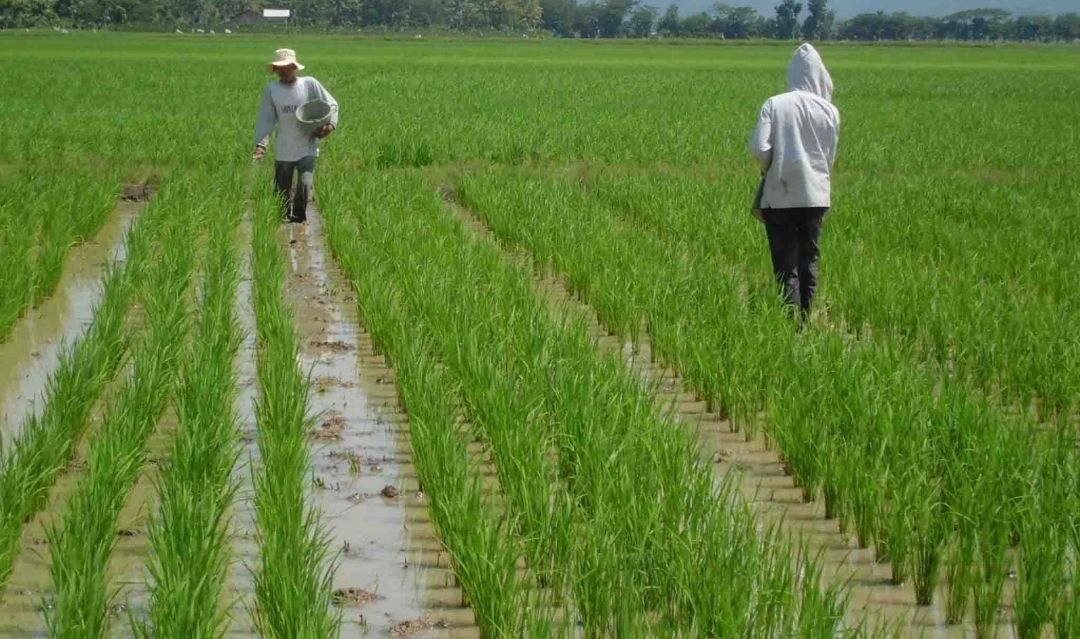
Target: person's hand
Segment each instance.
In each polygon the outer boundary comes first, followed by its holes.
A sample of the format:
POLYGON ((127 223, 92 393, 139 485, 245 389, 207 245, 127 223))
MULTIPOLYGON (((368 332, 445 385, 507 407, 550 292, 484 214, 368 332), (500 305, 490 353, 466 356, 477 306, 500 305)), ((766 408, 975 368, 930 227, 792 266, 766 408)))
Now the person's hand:
POLYGON ((313 134, 315 138, 321 139, 327 137, 330 133, 334 131, 335 127, 331 124, 325 124, 313 134))
POLYGON ((260 146, 256 146, 252 158, 255 162, 261 161, 265 157, 266 151, 265 147, 260 146))

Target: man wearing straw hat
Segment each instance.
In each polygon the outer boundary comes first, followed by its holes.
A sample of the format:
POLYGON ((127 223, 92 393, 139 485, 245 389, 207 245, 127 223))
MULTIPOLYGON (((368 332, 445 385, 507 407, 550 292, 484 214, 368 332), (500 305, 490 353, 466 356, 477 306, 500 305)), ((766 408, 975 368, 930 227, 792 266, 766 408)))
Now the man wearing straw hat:
POLYGON ((269 84, 264 92, 256 124, 254 159, 258 161, 264 158, 270 136, 276 125, 278 130, 275 147, 275 178, 276 188, 283 201, 286 220, 299 224, 306 221, 306 208, 314 182, 314 174, 320 141, 331 133, 338 125, 338 103, 317 79, 310 77, 298 77, 296 73, 305 67, 297 61, 295 52, 290 49, 277 49, 275 59, 267 67, 268 71, 277 74, 279 80, 269 84), (296 112, 305 103, 318 100, 330 104, 329 121, 313 131, 303 128, 296 112), (299 178, 294 191, 292 182, 298 172, 299 178), (290 200, 290 190, 295 192, 290 200))

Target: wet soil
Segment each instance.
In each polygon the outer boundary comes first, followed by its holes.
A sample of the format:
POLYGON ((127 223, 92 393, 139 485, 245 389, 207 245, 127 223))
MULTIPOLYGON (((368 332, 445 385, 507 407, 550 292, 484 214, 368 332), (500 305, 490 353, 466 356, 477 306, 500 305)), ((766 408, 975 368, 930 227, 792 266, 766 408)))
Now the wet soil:
MULTIPOLYGON (((718 478, 729 472, 739 472, 741 491, 765 523, 778 523, 796 539, 805 540, 811 552, 821 552, 824 584, 845 584, 849 599, 848 609, 852 625, 864 622, 869 629, 899 629, 902 636, 953 638, 974 636, 974 623, 950 625, 945 624, 944 587, 939 585, 933 606, 917 606, 911 584, 893 585, 889 565, 876 562, 873 548, 861 548, 848 536, 842 533, 836 520, 825 519, 823 503, 804 501, 802 491, 787 473, 775 450, 770 449, 762 434, 748 440, 744 433, 733 432, 729 423, 706 410, 706 403, 693 395, 676 372, 654 361, 647 333, 634 346, 611 333, 600 322, 595 310, 572 294, 566 282, 555 274, 537 275, 534 288, 556 315, 572 314, 588 319, 599 350, 620 355, 643 379, 643 383, 657 386, 659 404, 668 407, 669 415, 693 431, 701 444, 703 457, 715 467, 718 478)), ((531 256, 521 248, 508 249, 476 215, 454 202, 451 189, 442 190, 448 211, 462 222, 477 239, 494 243, 512 260, 532 267, 531 256)), ((1004 605, 996 634, 1001 639, 1013 636, 1010 606, 1004 605)))
MULTIPOLYGON (((124 236, 142 206, 122 203, 96 236, 72 249, 66 261, 61 282, 53 296, 32 310, 17 323, 11 337, 0 346, 0 390, 5 418, 0 424, 0 434, 6 440, 17 435, 27 416, 40 413, 48 376, 57 368, 64 347, 81 337, 92 320, 94 307, 104 294, 101 279, 108 261, 126 259, 124 236)), ((60 524, 70 496, 84 473, 89 441, 101 423, 105 400, 99 400, 91 415, 86 432, 65 472, 60 475, 49 493, 49 505, 24 526, 21 538, 21 550, 15 560, 6 590, 0 594, 0 637, 45 637, 44 607, 49 605, 52 582, 50 550, 46 530, 51 526, 60 524)), ((121 371, 102 393, 109 398, 118 388, 127 371, 121 371)))
POLYGON ((92 320, 94 308, 103 296, 102 278, 105 266, 113 259, 122 261, 126 258, 125 235, 141 208, 141 204, 121 202, 94 238, 72 248, 66 260, 60 284, 54 294, 32 309, 16 323, 10 336, 0 344, 0 439, 9 441, 18 434, 25 419, 31 413, 40 413, 47 377, 56 369, 65 345, 74 343, 85 331, 92 320))
POLYGON ((463 604, 463 596, 449 567, 449 558, 436 536, 425 495, 420 491, 409 445, 409 420, 400 402, 394 374, 374 347, 370 335, 359 328, 355 294, 326 251, 320 213, 310 205, 307 225, 284 225, 279 238, 288 251, 289 268, 287 286, 302 344, 302 366, 310 370, 313 384, 309 408, 316 421, 309 442, 314 477, 313 494, 340 560, 333 584, 343 618, 342 637, 478 637, 472 611, 463 604))
POLYGON ((241 276, 238 286, 236 312, 239 325, 244 336, 237 358, 237 370, 238 390, 235 402, 241 448, 240 458, 234 473, 238 488, 231 515, 231 529, 233 554, 236 559, 230 568, 226 591, 228 599, 223 605, 231 606, 229 635, 237 637, 255 636, 250 610, 254 605, 254 588, 253 575, 257 566, 258 552, 255 536, 254 488, 252 482, 252 466, 258 461, 257 430, 255 407, 258 391, 256 360, 256 327, 254 315, 250 242, 251 232, 249 220, 244 219, 238 237, 243 257, 241 276))

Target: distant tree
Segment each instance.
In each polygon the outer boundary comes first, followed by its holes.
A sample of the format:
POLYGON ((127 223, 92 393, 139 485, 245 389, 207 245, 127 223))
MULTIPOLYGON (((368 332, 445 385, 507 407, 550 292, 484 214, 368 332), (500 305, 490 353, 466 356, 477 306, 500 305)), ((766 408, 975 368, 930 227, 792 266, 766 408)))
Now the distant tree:
POLYGON ((1053 38, 1053 20, 1046 16, 1019 16, 1013 22, 1010 31, 1009 38, 1020 41, 1045 41, 1053 38))
POLYGON ((730 39, 743 39, 762 35, 762 28, 763 18, 751 7, 736 7, 723 3, 719 3, 713 6, 711 10, 714 16, 712 32, 730 39))
POLYGON ((827 9, 827 0, 808 0, 807 5, 808 14, 803 24, 802 31, 804 39, 811 40, 822 40, 831 37, 835 13, 827 9))
POLYGON ((559 36, 566 37, 574 35, 574 18, 576 10, 576 2, 572 0, 540 0, 541 16, 541 26, 559 36))
POLYGON ((675 4, 671 4, 665 11, 657 24, 657 29, 660 34, 671 37, 678 37, 681 33, 681 20, 679 14, 679 7, 675 4))
POLYGON ((682 21, 681 30, 681 36, 703 38, 709 36, 711 32, 711 27, 713 19, 706 11, 688 16, 682 21))
POLYGON ((779 39, 792 40, 796 38, 798 34, 799 22, 799 15, 802 10, 802 4, 794 0, 784 0, 781 4, 775 7, 776 14, 775 21, 775 36, 779 39))
POLYGON ((943 35, 945 39, 970 40, 977 41, 1000 38, 1006 30, 1005 27, 1010 17, 1009 12, 999 9, 972 9, 955 13, 943 19, 943 35))
POLYGON ((1074 13, 1060 15, 1054 20, 1053 29, 1054 37, 1060 40, 1067 41, 1073 41, 1080 40, 1080 14, 1074 13))
POLYGON ((605 0, 599 6, 597 25, 600 37, 609 38, 616 38, 622 36, 626 33, 626 25, 628 16, 639 4, 639 0, 605 0))
POLYGON ((658 16, 658 11, 655 7, 649 6, 640 6, 631 13, 627 27, 629 36, 640 38, 646 38, 651 35, 658 16))

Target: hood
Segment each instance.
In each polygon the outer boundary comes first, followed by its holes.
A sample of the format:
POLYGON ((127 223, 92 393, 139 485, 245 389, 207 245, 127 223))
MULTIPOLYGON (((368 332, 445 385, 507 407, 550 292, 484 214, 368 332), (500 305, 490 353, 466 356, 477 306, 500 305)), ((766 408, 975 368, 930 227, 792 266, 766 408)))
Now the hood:
POLYGON ((788 67, 788 91, 800 90, 813 93, 823 98, 831 103, 833 88, 831 77, 816 49, 807 42, 798 47, 788 67))

